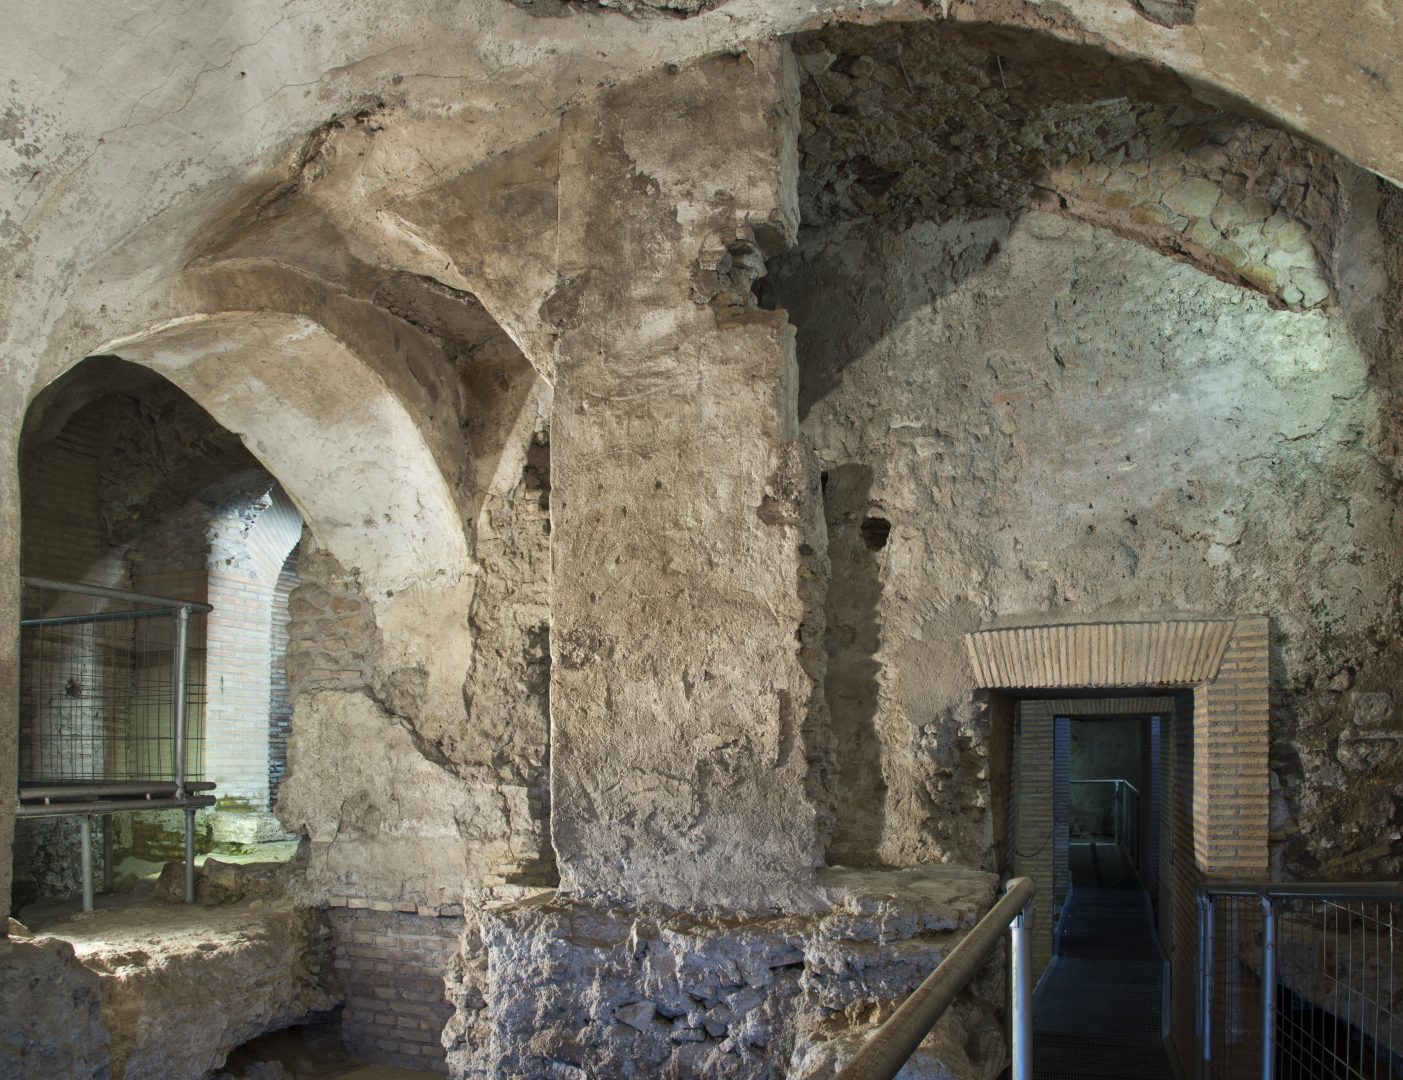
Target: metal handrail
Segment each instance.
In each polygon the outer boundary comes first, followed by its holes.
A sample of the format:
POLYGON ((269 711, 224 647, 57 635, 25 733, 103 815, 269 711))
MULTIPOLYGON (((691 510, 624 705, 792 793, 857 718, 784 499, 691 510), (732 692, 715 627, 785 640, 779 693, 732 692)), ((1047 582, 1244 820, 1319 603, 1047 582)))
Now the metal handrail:
POLYGON ((1022 877, 1009 880, 1004 895, 878 1030, 851 1061, 837 1074, 835 1080, 892 1080, 938 1022, 951 1003, 976 974, 1002 936, 1005 926, 1010 930, 1012 1062, 1010 1080, 1032 1080, 1032 1050, 1031 951, 1026 916, 1036 891, 1031 878, 1022 877))
POLYGON ((1206 896, 1269 897, 1276 899, 1298 898, 1360 900, 1388 899, 1403 896, 1403 881, 1381 882, 1309 883, 1208 883, 1200 886, 1200 893, 1206 896))
POLYGON ((1122 778, 1089 778, 1069 780, 1070 785, 1111 785, 1110 807, 1113 818, 1113 832, 1116 842, 1125 850, 1127 855, 1138 869, 1141 855, 1139 844, 1140 812, 1141 794, 1136 785, 1122 778))
POLYGON ((206 603, 152 595, 123 589, 24 575, 21 580, 25 586, 45 590, 66 592, 121 601, 147 604, 170 609, 186 607, 195 612, 207 613, 213 610, 212 606, 206 603))
POLYGON ((1119 778, 1092 778, 1088 779, 1073 779, 1069 781, 1072 784, 1111 784, 1122 785, 1132 791, 1138 798, 1140 793, 1137 787, 1127 780, 1119 778))

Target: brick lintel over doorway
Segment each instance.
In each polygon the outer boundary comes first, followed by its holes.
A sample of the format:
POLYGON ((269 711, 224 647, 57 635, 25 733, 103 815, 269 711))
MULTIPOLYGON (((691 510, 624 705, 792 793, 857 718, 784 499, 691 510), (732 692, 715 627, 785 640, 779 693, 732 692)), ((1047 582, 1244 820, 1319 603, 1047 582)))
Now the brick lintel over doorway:
POLYGON ((1269 777, 1269 618, 1259 616, 1227 618, 1176 619, 1012 627, 969 633, 965 639, 977 688, 1021 692, 1032 690, 1181 688, 1193 690, 1193 823, 1195 863, 1205 878, 1255 880, 1266 878, 1268 863, 1269 777))

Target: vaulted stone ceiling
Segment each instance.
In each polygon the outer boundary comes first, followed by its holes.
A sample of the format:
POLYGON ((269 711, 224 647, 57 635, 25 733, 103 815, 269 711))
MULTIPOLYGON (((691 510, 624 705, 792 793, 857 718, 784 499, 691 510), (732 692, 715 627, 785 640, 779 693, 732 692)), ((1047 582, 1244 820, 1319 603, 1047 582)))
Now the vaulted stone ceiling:
POLYGON ((868 218, 897 225, 991 212, 1014 213, 1030 207, 1063 211, 1115 230, 1297 309, 1319 305, 1330 295, 1328 264, 1334 243, 1342 162, 1316 145, 1250 117, 1244 107, 1199 95, 1173 73, 1159 66, 1119 59, 1104 49, 1061 42, 1022 29, 972 25, 929 24, 918 26, 838 26, 798 37, 794 45, 802 74, 801 205, 807 225, 868 218))

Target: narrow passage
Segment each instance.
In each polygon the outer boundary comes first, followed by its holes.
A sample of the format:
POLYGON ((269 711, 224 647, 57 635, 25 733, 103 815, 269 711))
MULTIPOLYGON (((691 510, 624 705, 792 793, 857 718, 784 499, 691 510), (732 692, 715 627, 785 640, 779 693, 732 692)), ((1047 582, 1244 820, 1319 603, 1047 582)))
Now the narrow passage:
POLYGON ((1173 1075, 1161 1036, 1163 959, 1153 928, 1149 899, 1113 842, 1074 842, 1069 846, 1073 886, 1063 924, 1058 959, 1034 999, 1034 1073, 1037 1080, 1171 1080, 1173 1075))

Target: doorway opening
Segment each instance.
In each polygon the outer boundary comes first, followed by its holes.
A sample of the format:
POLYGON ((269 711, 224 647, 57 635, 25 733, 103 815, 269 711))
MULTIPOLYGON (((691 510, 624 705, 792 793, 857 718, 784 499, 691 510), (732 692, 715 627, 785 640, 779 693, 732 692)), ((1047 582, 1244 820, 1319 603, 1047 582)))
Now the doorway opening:
POLYGON ((1182 800, 1191 781, 1191 760, 1172 752, 1178 728, 1191 725, 1191 701, 1186 693, 1158 696, 1060 696, 1014 702, 1013 834, 1009 841, 1016 873, 1032 875, 1045 895, 1047 918, 1034 936, 1035 968, 1041 973, 1034 999, 1035 1075, 1046 1080, 1078 1077, 1155 1079, 1172 1077, 1168 1048, 1172 962, 1166 946, 1174 927, 1158 913, 1173 911, 1174 865, 1183 844, 1182 817, 1162 810, 1182 800))
POLYGON ((194 858, 191 848, 229 858, 287 858, 296 846, 271 811, 271 796, 283 772, 288 722, 274 713, 286 639, 286 591, 296 584, 294 552, 304 531, 301 515, 273 475, 199 404, 159 374, 111 357, 94 357, 77 365, 40 395, 27 419, 21 454, 23 602, 20 785, 113 785, 188 780, 199 787, 197 816, 136 801, 142 812, 106 812, 91 791, 65 791, 63 813, 35 804, 17 826, 12 901, 17 911, 42 902, 91 901, 91 877, 99 870, 106 889, 146 889, 169 860, 194 858), (191 613, 175 649, 172 629, 151 599, 164 597, 191 613), (83 839, 96 822, 104 841, 94 852, 83 839))
POLYGON ((1033 877, 1039 890, 1031 921, 1034 969, 1044 974, 1053 963, 1052 932, 1060 920, 1070 881, 1070 719, 1090 715, 1159 715, 1159 826, 1141 839, 1159 838, 1160 849, 1151 864, 1157 877, 1154 927, 1168 963, 1169 1046, 1182 1074, 1192 1074, 1196 1058, 1197 885, 1207 880, 1256 880, 1266 873, 1268 828, 1269 620, 1259 615, 997 628, 965 636, 977 687, 988 693, 995 849, 999 868, 1033 877), (1065 728, 1066 753, 1055 754, 1058 728, 1065 728), (1058 791, 1067 792, 1063 806, 1053 804, 1058 791))
POLYGON ((1032 877, 1038 889, 1032 923, 1036 1075, 1044 1080, 1080 1077, 1153 1079, 1171 1076, 1170 1057, 1178 1052, 1175 1031, 1188 996, 1193 999, 1196 943, 1195 892, 1199 879, 1194 830, 1195 698, 1193 689, 1123 690, 1067 688, 993 693, 989 699, 997 736, 994 757, 1005 780, 995 785, 999 862, 1007 874, 1032 877))

